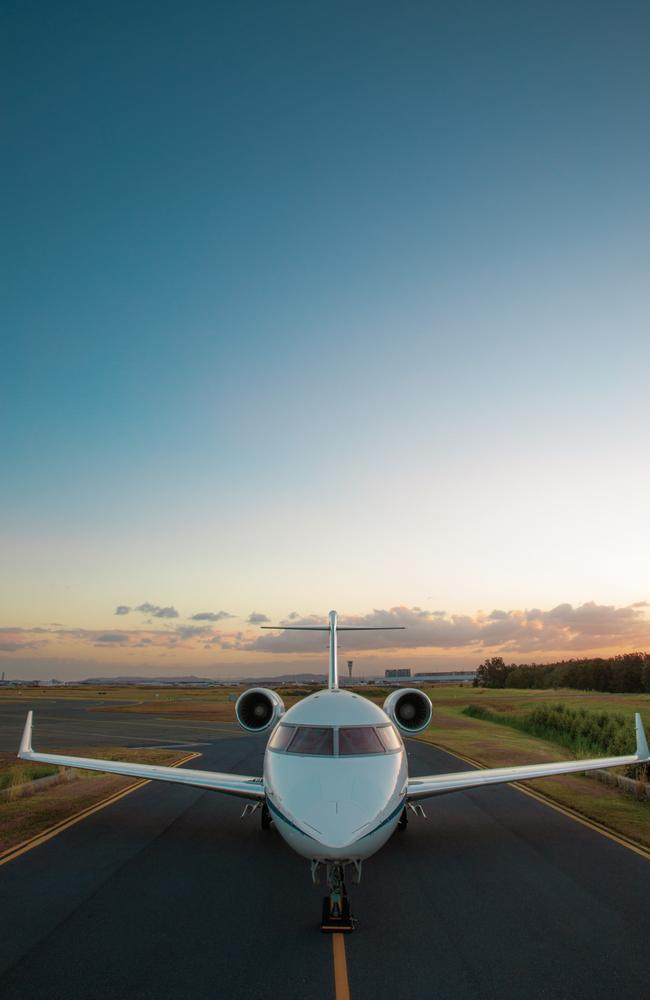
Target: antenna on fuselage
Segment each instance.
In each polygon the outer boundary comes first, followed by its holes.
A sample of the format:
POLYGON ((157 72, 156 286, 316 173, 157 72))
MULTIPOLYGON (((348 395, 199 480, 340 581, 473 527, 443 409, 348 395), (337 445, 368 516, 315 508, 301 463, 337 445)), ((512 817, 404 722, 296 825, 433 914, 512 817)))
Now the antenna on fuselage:
POLYGON ((339 626, 337 620, 337 612, 332 609, 329 613, 329 624, 321 626, 302 626, 294 625, 260 626, 265 629, 313 631, 326 631, 330 632, 329 643, 329 669, 328 686, 329 690, 338 690, 337 635, 338 631, 398 630, 403 630, 405 626, 339 626))

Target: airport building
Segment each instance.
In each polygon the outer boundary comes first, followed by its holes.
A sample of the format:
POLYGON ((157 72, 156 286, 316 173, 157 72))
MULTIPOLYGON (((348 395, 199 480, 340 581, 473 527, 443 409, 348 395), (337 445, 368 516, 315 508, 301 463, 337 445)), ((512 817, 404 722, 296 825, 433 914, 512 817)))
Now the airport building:
POLYGON ((415 684, 472 684, 476 675, 476 671, 424 672, 412 674, 410 667, 398 669, 386 669, 384 677, 384 681, 389 684, 400 683, 408 680, 415 684))

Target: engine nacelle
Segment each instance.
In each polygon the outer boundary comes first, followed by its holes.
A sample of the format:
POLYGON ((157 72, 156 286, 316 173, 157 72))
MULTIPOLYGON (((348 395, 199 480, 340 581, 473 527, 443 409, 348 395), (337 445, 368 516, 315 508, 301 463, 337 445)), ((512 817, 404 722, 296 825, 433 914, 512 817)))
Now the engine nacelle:
POLYGON ((261 688, 251 688, 243 693, 238 699, 235 707, 236 717, 241 727, 248 732, 261 733, 277 723, 286 710, 283 701, 273 690, 261 688))
POLYGON ((428 726, 432 717, 432 703, 428 696, 419 689, 407 688, 401 688, 391 693, 386 699, 383 705, 383 709, 403 734, 408 735, 420 732, 428 726))

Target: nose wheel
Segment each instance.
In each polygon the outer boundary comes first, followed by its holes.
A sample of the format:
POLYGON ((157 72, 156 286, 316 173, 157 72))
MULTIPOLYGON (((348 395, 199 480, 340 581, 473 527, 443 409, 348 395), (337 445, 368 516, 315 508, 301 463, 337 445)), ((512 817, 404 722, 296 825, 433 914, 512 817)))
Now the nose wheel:
POLYGON ((327 863, 327 878, 329 894, 323 898, 322 912, 321 931, 325 933, 350 933, 355 930, 357 922, 350 912, 350 901, 346 890, 344 878, 344 866, 339 864, 327 863))

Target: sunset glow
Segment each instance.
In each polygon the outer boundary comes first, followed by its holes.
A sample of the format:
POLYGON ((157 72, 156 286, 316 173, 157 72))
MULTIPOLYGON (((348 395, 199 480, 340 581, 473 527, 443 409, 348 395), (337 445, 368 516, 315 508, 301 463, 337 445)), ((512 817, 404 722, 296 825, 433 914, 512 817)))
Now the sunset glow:
POLYGON ((324 645, 258 629, 260 623, 325 616, 331 607, 351 619, 405 624, 401 639, 343 640, 361 675, 400 665, 425 670, 475 666, 487 654, 523 661, 650 648, 648 507, 650 176, 647 104, 650 74, 644 25, 605 7, 592 19, 559 7, 501 21, 479 5, 471 16, 429 5, 350 10, 327 5, 290 25, 272 9, 199 5, 178 40, 174 18, 162 13, 155 32, 139 5, 108 11, 16 6, 6 21, 11 40, 5 65, 15 99, 5 141, 5 347, 0 368, 4 483, 1 494, 0 667, 9 677, 72 678, 112 674, 197 674, 214 678, 324 670, 324 645))

